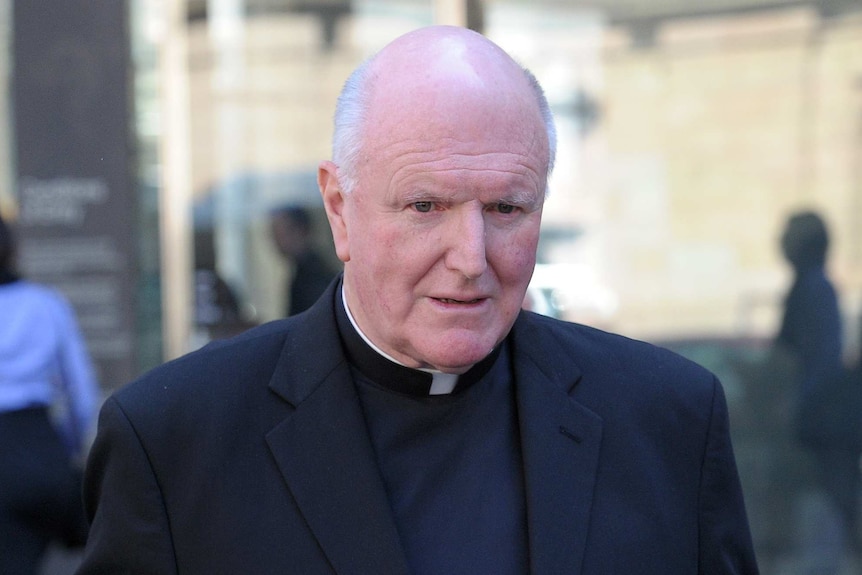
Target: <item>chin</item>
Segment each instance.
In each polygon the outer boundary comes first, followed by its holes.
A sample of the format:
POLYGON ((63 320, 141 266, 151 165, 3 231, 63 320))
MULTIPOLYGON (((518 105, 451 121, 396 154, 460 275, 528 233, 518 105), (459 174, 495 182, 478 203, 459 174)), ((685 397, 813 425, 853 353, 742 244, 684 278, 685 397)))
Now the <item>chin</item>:
POLYGON ((463 373, 490 354, 494 347, 494 341, 465 341, 460 343, 456 340, 450 340, 446 344, 447 349, 442 353, 428 354, 428 363, 436 369, 450 373, 463 373))

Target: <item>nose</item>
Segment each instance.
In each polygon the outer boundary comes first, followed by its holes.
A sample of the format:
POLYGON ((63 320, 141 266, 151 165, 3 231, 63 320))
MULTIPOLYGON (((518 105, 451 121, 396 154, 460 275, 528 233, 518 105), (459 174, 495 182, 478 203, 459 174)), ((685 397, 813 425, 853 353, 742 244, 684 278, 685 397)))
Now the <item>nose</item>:
POLYGON ((487 268, 485 223, 483 211, 479 208, 473 209, 465 206, 463 210, 454 210, 459 213, 453 214, 454 225, 450 228, 447 241, 449 245, 446 254, 445 261, 447 268, 459 272, 469 279, 477 279, 484 273, 487 268))

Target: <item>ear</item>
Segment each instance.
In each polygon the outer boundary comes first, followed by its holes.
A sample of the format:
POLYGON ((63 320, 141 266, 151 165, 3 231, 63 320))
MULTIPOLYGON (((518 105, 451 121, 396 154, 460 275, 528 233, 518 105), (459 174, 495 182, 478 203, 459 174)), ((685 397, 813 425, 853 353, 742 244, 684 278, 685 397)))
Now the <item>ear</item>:
POLYGON ((344 215, 345 203, 344 194, 338 182, 337 173, 337 167, 332 161, 324 161, 319 164, 318 171, 318 183, 335 246, 337 256, 343 262, 349 261, 349 243, 347 226, 344 215))

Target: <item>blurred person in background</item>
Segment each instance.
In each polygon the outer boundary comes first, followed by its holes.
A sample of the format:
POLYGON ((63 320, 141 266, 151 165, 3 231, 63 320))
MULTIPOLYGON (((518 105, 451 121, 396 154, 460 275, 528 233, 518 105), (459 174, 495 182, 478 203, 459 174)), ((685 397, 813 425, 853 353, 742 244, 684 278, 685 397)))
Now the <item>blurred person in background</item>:
POLYGON ((14 245, 12 230, 0 216, 0 575, 35 575, 49 543, 56 542, 71 548, 84 546, 88 529, 81 496, 81 466, 95 423, 98 395, 93 369, 71 307, 61 295, 52 289, 19 278, 13 265, 14 245))
POLYGON ((317 300, 338 272, 315 247, 311 216, 305 208, 292 206, 285 206, 275 209, 271 214, 271 229, 274 242, 279 252, 292 267, 289 283, 286 292, 285 316, 291 316, 306 310, 317 300))
POLYGON ((801 404, 823 382, 835 377, 843 371, 842 352, 843 348, 842 323, 836 291, 826 272, 826 262, 829 243, 829 234, 824 220, 815 212, 806 211, 792 214, 788 219, 781 238, 782 253, 793 270, 793 282, 784 300, 783 316, 776 340, 777 345, 787 351, 797 361, 800 372, 799 399, 801 404))
MULTIPOLYGON (((817 212, 806 210, 788 216, 781 240, 782 253, 793 270, 793 281, 784 301, 783 316, 775 345, 790 359, 795 370, 796 389, 791 419, 792 435, 812 457, 815 484, 826 496, 840 518, 845 538, 857 561, 860 557, 859 510, 859 492, 862 485, 859 463, 862 441, 860 437, 862 406, 859 391, 862 387, 855 385, 843 362, 843 328, 838 295, 826 269, 830 239, 826 222, 817 212)), ((834 563, 829 568, 818 560, 816 569, 838 570, 838 559, 833 551, 831 557, 823 561, 834 563)))

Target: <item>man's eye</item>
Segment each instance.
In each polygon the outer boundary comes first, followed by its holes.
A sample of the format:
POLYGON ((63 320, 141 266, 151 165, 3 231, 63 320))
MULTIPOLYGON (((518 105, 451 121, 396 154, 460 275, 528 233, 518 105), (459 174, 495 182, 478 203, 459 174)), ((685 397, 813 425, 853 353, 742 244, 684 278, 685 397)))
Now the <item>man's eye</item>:
POLYGON ((502 214, 510 214, 514 212, 516 208, 514 205, 503 203, 499 203, 501 204, 497 204, 497 211, 502 214))
POLYGON ((430 212, 433 208, 433 202, 427 201, 420 201, 418 202, 414 202, 413 206, 418 212, 425 213, 430 212))

